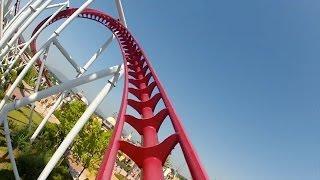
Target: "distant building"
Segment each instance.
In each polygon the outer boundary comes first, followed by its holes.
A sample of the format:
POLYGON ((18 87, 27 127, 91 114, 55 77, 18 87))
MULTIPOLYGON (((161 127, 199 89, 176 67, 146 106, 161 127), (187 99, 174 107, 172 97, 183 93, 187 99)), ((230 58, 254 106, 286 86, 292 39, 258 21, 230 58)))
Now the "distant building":
POLYGON ((108 130, 109 130, 113 129, 114 125, 115 127, 116 121, 114 117, 108 117, 108 118, 103 120, 102 122, 104 127, 108 130))
POLYGON ((130 132, 130 134, 129 134, 125 137, 124 138, 125 141, 131 142, 132 137, 132 133, 134 132, 130 132))
POLYGON ((88 100, 85 96, 83 92, 78 92, 77 94, 82 102, 83 102, 87 105, 89 105, 89 101, 88 100))

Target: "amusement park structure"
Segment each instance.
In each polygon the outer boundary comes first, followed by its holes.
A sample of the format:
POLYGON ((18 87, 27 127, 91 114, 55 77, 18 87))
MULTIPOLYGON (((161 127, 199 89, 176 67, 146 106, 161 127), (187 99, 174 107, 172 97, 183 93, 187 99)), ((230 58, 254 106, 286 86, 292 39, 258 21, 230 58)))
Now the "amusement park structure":
POLYGON ((8 75, 19 59, 24 59, 23 69, 8 89, 0 103, 0 122, 4 128, 8 151, 14 174, 16 179, 20 179, 18 170, 13 152, 7 116, 9 111, 28 105, 47 97, 58 94, 59 96, 33 134, 30 141, 34 141, 45 126, 47 121, 63 100, 73 88, 105 77, 111 76, 99 93, 90 103, 85 111, 55 152, 43 170, 38 179, 42 180, 47 178, 67 149, 103 100, 116 85, 119 80, 123 75, 124 85, 120 109, 111 139, 105 153, 96 179, 110 179, 116 159, 117 153, 121 151, 131 158, 142 171, 142 179, 164 179, 162 168, 168 156, 178 143, 181 148, 192 178, 200 180, 209 179, 203 167, 197 154, 188 137, 180 119, 177 114, 149 60, 142 49, 128 29, 122 5, 120 0, 115 0, 116 8, 120 18, 114 18, 101 11, 87 8, 94 0, 87 0, 78 8, 71 8, 69 1, 55 3, 51 0, 30 0, 20 9, 20 1, 1 0, 0 29, 0 55, 2 72, 1 87, 7 83, 8 75), (76 60, 68 53, 66 49, 59 41, 59 36, 76 17, 96 21, 112 32, 112 36, 94 53, 84 66, 80 66, 76 60), (50 83, 46 60, 51 46, 56 47, 76 71, 78 75, 58 84, 50 83), (85 73, 114 39, 117 41, 122 52, 123 63, 89 74, 85 73), (34 94, 14 101, 10 101, 13 92, 27 73, 35 64, 38 68, 38 78, 34 94), (133 127, 141 136, 142 142, 140 147, 120 139, 125 123, 133 127), (54 23, 63 20, 63 22, 51 35, 41 47, 37 47, 37 38, 44 29, 54 23), (22 33, 31 25, 40 14, 49 9, 55 9, 54 13, 39 23, 35 28, 30 38, 23 37, 22 33), (158 132, 165 118, 173 124, 174 132, 160 143, 158 139, 158 132), (40 82, 43 76, 47 79, 48 87, 43 90, 39 91, 40 82), (133 116, 128 109, 130 105, 139 115, 139 117, 133 116), (160 111, 156 112, 156 107, 160 107, 160 111), (31 47, 31 53, 26 52, 31 47), (161 108, 159 104, 163 104, 161 108))

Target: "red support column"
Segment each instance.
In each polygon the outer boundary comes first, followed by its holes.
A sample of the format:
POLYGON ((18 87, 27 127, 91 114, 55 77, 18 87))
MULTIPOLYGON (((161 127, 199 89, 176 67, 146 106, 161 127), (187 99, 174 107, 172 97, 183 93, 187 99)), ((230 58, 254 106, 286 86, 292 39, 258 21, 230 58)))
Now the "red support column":
MULTIPOLYGON (((143 179, 147 179, 145 180, 152 179, 164 179, 162 168, 162 162, 158 159, 155 157, 150 157, 148 158, 147 158, 143 161, 142 174, 143 179)), ((143 140, 143 147, 150 147, 158 145, 158 138, 156 129, 152 126, 147 126, 143 128, 143 132, 142 136, 143 140)), ((154 114, 153 110, 149 107, 144 107, 142 110, 142 118, 145 119, 151 118, 155 115, 154 114)), ((143 102, 147 102, 150 98, 149 94, 147 93, 142 93, 139 99, 143 102)), ((140 67, 136 67, 136 72, 140 72, 139 75, 138 76, 138 80, 142 80, 146 77, 141 73, 142 72, 140 67)), ((140 83, 139 88, 140 89, 146 89, 148 84, 144 83, 140 83)), ((138 65, 138 63, 135 64, 138 65)))

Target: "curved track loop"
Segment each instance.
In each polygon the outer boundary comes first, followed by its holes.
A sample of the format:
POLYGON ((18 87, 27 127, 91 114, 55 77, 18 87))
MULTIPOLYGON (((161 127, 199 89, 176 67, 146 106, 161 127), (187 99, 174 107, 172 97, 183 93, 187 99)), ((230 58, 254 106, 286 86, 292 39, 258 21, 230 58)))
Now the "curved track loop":
MULTIPOLYGON (((166 93, 155 72, 145 54, 131 34, 119 21, 114 19, 110 16, 99 11, 91 9, 85 9, 78 17, 96 21, 102 24, 113 32, 116 37, 121 49, 125 66, 125 75, 122 101, 117 121, 112 138, 106 151, 96 179, 110 179, 113 169, 117 153, 120 150, 128 155, 142 170, 142 175, 143 179, 163 179, 162 167, 166 159, 177 143, 180 144, 193 179, 209 179, 185 131, 180 119, 177 115, 166 93), (125 122, 131 125, 142 136, 143 142, 141 148, 124 141, 121 141, 121 134, 125 122), (174 128, 175 133, 160 143, 158 142, 157 133, 163 121, 169 116, 174 128), (128 105, 133 108, 142 116, 137 118, 127 113, 128 105), (155 115, 154 110, 161 99, 165 107, 155 115), (134 95, 138 100, 129 99, 128 96, 130 94, 134 95), (152 96, 154 89, 158 89, 159 92, 152 96)), ((72 8, 60 12, 52 21, 50 24, 58 20, 69 17, 76 9, 72 8)), ((36 53, 36 41, 31 44, 32 51, 36 53)), ((34 32, 37 31, 48 18, 38 25, 34 32)))

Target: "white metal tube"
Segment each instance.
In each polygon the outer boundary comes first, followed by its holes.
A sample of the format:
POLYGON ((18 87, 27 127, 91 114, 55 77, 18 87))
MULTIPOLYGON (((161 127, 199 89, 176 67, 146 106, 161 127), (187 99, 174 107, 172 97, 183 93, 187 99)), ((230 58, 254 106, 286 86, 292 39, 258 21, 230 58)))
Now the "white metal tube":
MULTIPOLYGON (((16 57, 14 59, 10 65, 5 71, 3 74, 2 81, 3 81, 5 77, 6 77, 13 67, 15 63, 16 63, 19 58, 29 46, 32 42, 43 30, 50 22, 50 21, 56 17, 56 15, 66 6, 63 6, 61 7, 53 14, 51 16, 39 29, 31 38, 31 39, 26 42, 24 46, 20 51, 16 57)), ((0 58, 3 55, 5 54, 0 54, 0 58)))
POLYGON ((8 8, 4 10, 4 14, 3 18, 9 20, 9 18, 13 19, 11 18, 13 18, 12 12, 14 11, 14 6, 12 6, 9 10, 8 8), (11 15, 11 17, 8 17, 9 16, 11 15))
POLYGON ((49 111, 39 125, 31 137, 30 140, 32 143, 35 140, 38 135, 42 130, 49 119, 54 112, 57 107, 58 109, 58 107, 62 101, 65 96, 65 92, 63 92, 58 98, 55 102, 53 106, 49 109, 49 111))
POLYGON ((0 41, 0 49, 4 48, 3 47, 8 41, 20 26, 24 23, 26 19, 30 17, 30 15, 34 13, 35 8, 38 8, 43 2, 43 0, 36 0, 33 4, 28 6, 29 8, 16 19, 13 23, 6 31, 0 41))
MULTIPOLYGON (((40 52, 41 52, 37 58, 39 57, 42 52, 43 54, 44 48, 48 45, 46 44, 50 44, 53 40, 54 39, 60 34, 62 30, 68 26, 78 15, 79 14, 88 6, 94 1, 92 0, 88 0, 79 8, 65 21, 59 26, 57 30, 56 29, 52 35, 51 35, 49 39, 46 43, 39 51, 35 56, 40 52)), ((5 98, 8 98, 6 95, 5 97, 0 103, 0 110, 1 110, 4 104, 3 101, 7 101, 7 99, 5 100, 5 98)), ((31 60, 30 60, 28 64, 30 64, 31 60)), ((21 73, 26 69, 25 67, 24 69, 21 73)), ((31 63, 34 63, 35 59, 34 61, 31 63)), ((35 57, 31 58, 34 59, 34 58, 35 57)), ((25 75, 24 73, 23 77, 25 75)), ((9 97, 10 95, 11 95, 10 93, 9 97)))
POLYGON ((12 50, 13 50, 17 48, 21 48, 26 44, 24 43, 20 43, 22 44, 18 44, 18 45, 11 48, 9 49, 12 50))
POLYGON ((8 14, 14 10, 15 6, 11 6, 11 8, 9 8, 12 2, 12 0, 5 0, 4 5, 5 5, 4 8, 4 18, 5 18, 7 14, 8 14))
POLYGON ((54 39, 53 43, 58 49, 62 54, 70 63, 77 72, 80 73, 84 71, 82 69, 75 61, 66 50, 60 43, 57 39, 54 39))
MULTIPOLYGON (((0 110, 1 110, 11 95, 13 91, 21 81, 34 62, 35 62, 44 51, 48 45, 49 46, 51 44, 52 40, 56 38, 67 25, 73 21, 83 10, 93 2, 93 0, 88 0, 79 8, 65 21, 59 27, 50 37, 46 43, 43 46, 34 56, 27 64, 26 66, 19 75, 15 81, 9 89, 6 94, 4 98, 1 100, 0 105, 0 110)), ((0 48, 1 46, 1 40, 3 40, 3 37, 0 41, 0 48)), ((37 0, 34 4, 36 4, 37 0)))
MULTIPOLYGON (((3 16, 3 18, 7 20, 8 22, 8 20, 13 18, 12 12, 13 10, 12 9, 14 8, 12 8, 6 12, 3 16)), ((7 26, 4 26, 3 30, 5 31, 5 27, 7 26)))
POLYGON ((74 126, 60 145, 51 158, 42 172, 38 178, 38 180, 45 180, 49 175, 59 160, 70 145, 74 139, 83 127, 90 117, 92 115, 103 100, 104 98, 110 91, 113 87, 113 85, 117 82, 119 78, 123 73, 123 66, 121 66, 121 70, 112 78, 109 81, 99 93, 88 107, 74 126))
MULTIPOLYGON (((45 50, 47 48, 43 47, 33 56, 33 57, 27 64, 20 74, 18 76, 14 82, 10 87, 6 93, 4 98, 1 100, 0 105, 0 110, 1 110, 12 94, 14 90, 22 80, 35 61, 36 61, 45 50)), ((48 41, 45 45, 46 46, 52 41, 48 41)))
POLYGON ((29 5, 35 0, 32 0, 28 1, 28 2, 25 6, 21 8, 19 12, 13 17, 5 27, 4 29, 5 31, 11 26, 14 21, 15 23, 15 21, 28 6, 29 8, 29 5))
POLYGON ((55 32, 56 35, 59 35, 64 28, 79 15, 83 10, 93 2, 93 0, 89 0, 87 1, 72 14, 68 19, 64 22, 63 23, 55 32))
POLYGON ((16 101, 6 104, 0 112, 5 111, 9 109, 10 110, 19 108, 31 103, 52 95, 62 92, 66 90, 71 89, 77 86, 88 83, 107 76, 113 75, 118 72, 118 69, 123 66, 117 65, 91 74, 67 81, 59 85, 54 86, 50 88, 35 93, 27 97, 24 97, 16 101))
POLYGON ((120 20, 125 27, 127 27, 126 21, 123 8, 122 5, 121 0, 115 0, 116 5, 120 20))
MULTIPOLYGON (((30 139, 31 142, 33 142, 40 132, 41 132, 44 127, 46 123, 54 112, 57 107, 58 107, 65 96, 67 92, 63 92, 58 98, 54 104, 50 109, 33 134, 30 139)), ((83 69, 86 71, 99 56, 108 46, 111 43, 115 36, 113 34, 96 52, 87 62, 84 66, 83 69)), ((81 77, 84 73, 84 71, 77 75, 77 77, 81 77)))
POLYGON ((12 0, 6 0, 6 2, 4 8, 4 12, 6 15, 6 12, 10 11, 9 8, 10 4, 11 6, 12 0))
POLYGON ((51 47, 48 47, 45 52, 44 54, 44 58, 42 60, 41 66, 40 66, 38 75, 35 89, 35 90, 33 91, 38 92, 40 85, 44 69, 44 67, 46 60, 48 56, 49 48, 51 47))
MULTIPOLYGON (((42 61, 41 65, 39 69, 36 85, 34 91, 34 92, 38 92, 40 86, 43 73, 44 69, 45 62, 47 58, 49 50, 50 47, 48 47, 45 52, 44 55, 44 57, 42 61)), ((32 124, 32 120, 33 112, 35 107, 35 103, 32 103, 31 110, 29 117, 29 123, 28 127, 30 131, 30 129, 32 124)))
POLYGON ((2 118, 1 121, 4 121, 4 129, 5 135, 7 146, 9 158, 11 163, 14 174, 16 180, 20 179, 19 174, 15 160, 13 152, 12 144, 11 142, 10 131, 7 118, 5 115, 3 120, 2 118))
MULTIPOLYGON (((10 48, 13 44, 20 36, 25 30, 34 20, 53 0, 48 0, 40 6, 35 13, 31 15, 21 27, 19 27, 18 31, 17 31, 6 45, 1 51, 1 54, 7 53, 10 49, 10 48)), ((1 56, 0 59, 2 58, 1 56)))
MULTIPOLYGON (((115 37, 112 33, 112 36, 99 48, 96 52, 88 61, 83 67, 84 70, 86 71, 99 56, 110 44, 115 37)), ((80 75, 79 73, 78 77, 80 75)))
POLYGON ((48 9, 49 9, 62 6, 67 5, 70 3, 68 2, 62 2, 64 3, 60 3, 49 5, 45 8, 48 9))
POLYGON ((4 18, 4 11, 3 13, 4 9, 4 0, 1 0, 1 2, 0 7, 1 5, 0 10, 0 40, 2 38, 3 32, 3 28, 4 22, 3 24, 4 18))

